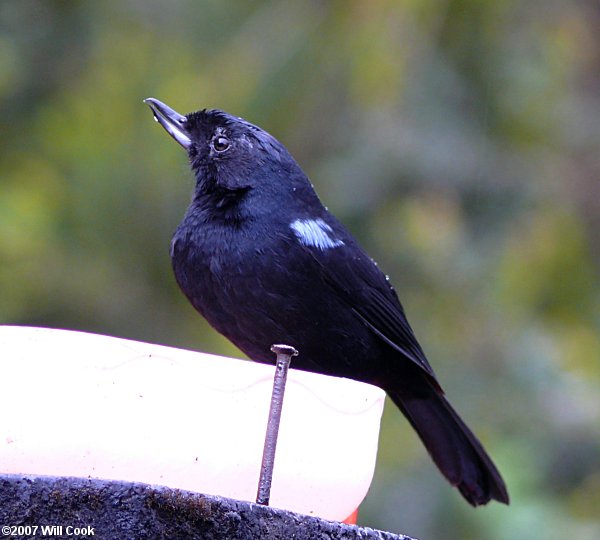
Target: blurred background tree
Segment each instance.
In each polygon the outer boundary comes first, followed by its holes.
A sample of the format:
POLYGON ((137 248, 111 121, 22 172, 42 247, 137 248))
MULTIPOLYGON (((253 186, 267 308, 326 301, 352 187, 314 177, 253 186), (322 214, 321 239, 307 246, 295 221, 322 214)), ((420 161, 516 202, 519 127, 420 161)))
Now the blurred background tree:
POLYGON ((0 13, 0 323, 72 328, 231 355, 240 353, 207 327, 179 292, 172 278, 168 253, 169 240, 187 205, 193 184, 183 152, 156 127, 141 99, 153 95, 181 111, 219 107, 263 126, 285 143, 308 173, 325 203, 344 221, 394 281, 414 327, 453 403, 483 440, 507 479, 513 504, 472 510, 442 479, 401 415, 392 406, 385 412, 375 481, 360 514, 360 523, 428 539, 600 539, 600 8, 590 0, 263 1, 121 0, 117 1, 3 0, 0 13))

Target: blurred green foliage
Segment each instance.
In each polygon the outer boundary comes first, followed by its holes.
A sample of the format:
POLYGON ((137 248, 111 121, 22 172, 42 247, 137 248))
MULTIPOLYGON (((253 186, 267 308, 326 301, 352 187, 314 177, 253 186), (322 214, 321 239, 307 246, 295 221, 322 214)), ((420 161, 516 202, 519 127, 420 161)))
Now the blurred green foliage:
POLYGON ((208 107, 221 108, 261 125, 285 143, 308 173, 325 203, 344 221, 393 279, 416 331, 450 397, 496 459, 508 482, 513 504, 473 510, 442 479, 401 415, 391 406, 385 411, 376 479, 360 514, 361 523, 427 539, 600 539, 600 9, 592 0, 486 0, 262 1, 122 0, 116 1, 6 0, 0 3, 0 322, 72 328, 233 355, 240 353, 209 329, 178 291, 171 274, 168 249, 171 234, 185 210, 192 185, 184 154, 153 122, 141 99, 156 96, 182 112, 208 107))

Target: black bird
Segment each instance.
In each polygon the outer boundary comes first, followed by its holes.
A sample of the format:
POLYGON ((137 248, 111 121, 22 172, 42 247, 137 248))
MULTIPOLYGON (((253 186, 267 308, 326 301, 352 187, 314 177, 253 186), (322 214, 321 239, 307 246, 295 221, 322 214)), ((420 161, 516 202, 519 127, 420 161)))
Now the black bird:
POLYGON ((271 362, 271 344, 286 343, 301 351, 294 363, 296 368, 368 382, 383 388, 408 419, 444 476, 474 506, 488 503, 492 499, 508 504, 508 493, 499 472, 476 437, 450 405, 409 324, 400 301, 387 278, 341 223, 322 205, 309 180, 285 147, 269 133, 241 118, 216 110, 204 110, 183 116, 154 98, 145 99, 156 119, 187 152, 196 181, 192 202, 171 243, 172 264, 178 285, 198 312, 254 361, 271 362))

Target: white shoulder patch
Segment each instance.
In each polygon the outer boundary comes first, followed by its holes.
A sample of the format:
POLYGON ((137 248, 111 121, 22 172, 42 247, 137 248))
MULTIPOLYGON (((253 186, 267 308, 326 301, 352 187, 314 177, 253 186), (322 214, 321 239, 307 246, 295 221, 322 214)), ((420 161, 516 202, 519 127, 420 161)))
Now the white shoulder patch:
POLYGON ((297 219, 289 225, 298 239, 303 245, 317 248, 323 250, 338 247, 344 245, 344 241, 331 237, 333 230, 324 220, 320 219, 297 219))

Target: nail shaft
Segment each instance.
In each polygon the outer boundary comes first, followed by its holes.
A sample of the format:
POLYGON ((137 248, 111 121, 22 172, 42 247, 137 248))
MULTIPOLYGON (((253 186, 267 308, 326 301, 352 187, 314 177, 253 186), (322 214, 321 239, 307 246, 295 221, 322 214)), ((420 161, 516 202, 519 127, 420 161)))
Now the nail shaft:
POLYGON ((274 345, 270 348, 277 356, 275 373, 270 407, 260 472, 256 502, 262 505, 268 505, 269 503, 272 478, 273 474, 275 454, 278 434, 288 370, 291 361, 291 357, 297 355, 298 351, 291 346, 283 345, 274 345))

